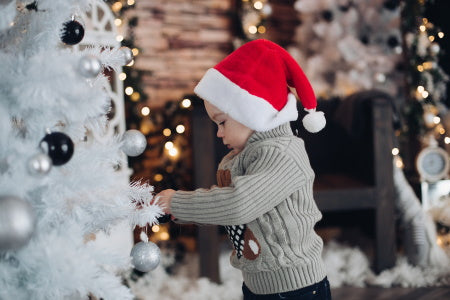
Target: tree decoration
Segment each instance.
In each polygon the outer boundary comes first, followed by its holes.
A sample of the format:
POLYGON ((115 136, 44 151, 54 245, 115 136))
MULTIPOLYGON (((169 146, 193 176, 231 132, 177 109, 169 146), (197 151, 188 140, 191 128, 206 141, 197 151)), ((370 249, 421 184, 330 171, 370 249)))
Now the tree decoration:
POLYGON ((155 269, 159 265, 161 257, 160 251, 157 245, 151 242, 147 241, 148 242, 141 241, 133 246, 131 253, 132 263, 134 268, 142 272, 148 272, 155 269))
POLYGON ((12 196, 0 196, 0 251, 15 250, 24 246, 30 239, 34 231, 35 223, 35 216, 32 208, 29 203, 20 198, 12 196))
POLYGON ((73 154, 74 150, 74 145, 70 137, 65 134, 61 132, 53 132, 48 134, 41 140, 40 145, 41 149, 51 158, 53 165, 58 166, 62 165, 68 162, 71 158, 73 154))
POLYGON ((131 157, 137 156, 143 153, 147 145, 147 141, 145 136, 139 131, 137 130, 132 129, 127 131, 123 134, 122 140, 122 144, 121 148, 124 153, 131 157))
POLYGON ((398 24, 400 17, 400 6, 381 1, 356 1, 342 0, 338 1, 318 0, 297 0, 294 5, 300 22, 295 34, 293 44, 287 49, 300 64, 307 75, 318 97, 322 98, 343 97, 360 90, 379 89, 386 91, 397 99, 403 90, 399 88, 403 83, 402 74, 398 67, 402 61, 401 34, 398 24))
POLYGON ((64 23, 62 29, 61 38, 62 42, 63 42, 68 45, 75 45, 79 43, 83 39, 84 35, 84 28, 82 24, 74 19, 71 20, 64 23))
POLYGON ((130 64, 133 60, 133 57, 134 59, 133 53, 131 49, 127 47, 121 47, 120 50, 123 56, 124 65, 126 65, 130 64))
POLYGON ((39 176, 49 173, 53 164, 51 158, 47 155, 43 153, 39 153, 37 154, 32 156, 28 161, 28 165, 27 165, 29 173, 32 175, 39 176))
POLYGON ((81 57, 79 61, 78 69, 81 75, 87 78, 93 78, 99 75, 102 70, 102 64, 100 60, 96 57, 92 55, 86 55, 82 57, 81 57))

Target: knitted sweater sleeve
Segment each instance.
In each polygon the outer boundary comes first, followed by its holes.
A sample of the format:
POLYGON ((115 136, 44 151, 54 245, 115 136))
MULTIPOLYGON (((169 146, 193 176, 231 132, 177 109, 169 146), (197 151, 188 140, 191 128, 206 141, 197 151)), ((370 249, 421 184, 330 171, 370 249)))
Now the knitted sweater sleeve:
POLYGON ((252 154, 248 164, 245 169, 245 174, 232 178, 232 187, 214 187, 210 189, 198 189, 194 191, 177 191, 172 198, 171 207, 172 214, 182 221, 194 222, 203 224, 232 225, 246 224, 270 210, 298 189, 299 185, 305 184, 305 176, 296 162, 278 147, 259 147, 252 154))

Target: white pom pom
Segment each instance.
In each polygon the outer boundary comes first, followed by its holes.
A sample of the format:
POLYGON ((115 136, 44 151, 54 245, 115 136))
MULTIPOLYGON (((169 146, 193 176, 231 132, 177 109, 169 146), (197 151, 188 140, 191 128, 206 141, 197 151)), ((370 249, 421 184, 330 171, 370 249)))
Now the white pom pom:
POLYGON ((303 119, 302 121, 303 125, 308 132, 314 133, 318 132, 324 128, 326 124, 326 120, 324 116, 324 113, 319 111, 315 111, 315 109, 305 109, 308 113, 303 119))

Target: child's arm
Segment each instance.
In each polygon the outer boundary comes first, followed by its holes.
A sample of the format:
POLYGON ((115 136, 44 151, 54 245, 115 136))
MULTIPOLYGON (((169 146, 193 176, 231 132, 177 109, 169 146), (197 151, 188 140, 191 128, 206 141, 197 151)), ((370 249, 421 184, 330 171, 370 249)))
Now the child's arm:
POLYGON ((295 161, 276 147, 256 153, 255 158, 246 168, 247 172, 242 176, 238 176, 233 179, 234 187, 214 187, 210 189, 198 189, 194 191, 178 191, 172 195, 170 206, 171 213, 174 217, 184 221, 206 224, 231 225, 246 224, 267 212, 284 200, 301 186, 305 186, 307 177, 313 178, 313 174, 306 175, 307 171, 295 161))

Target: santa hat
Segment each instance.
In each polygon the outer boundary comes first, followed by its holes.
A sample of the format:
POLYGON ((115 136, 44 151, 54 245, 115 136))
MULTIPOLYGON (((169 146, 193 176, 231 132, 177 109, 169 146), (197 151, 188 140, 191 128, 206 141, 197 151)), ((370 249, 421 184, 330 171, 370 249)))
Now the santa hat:
POLYGON ((303 120, 304 127, 311 132, 317 132, 324 128, 326 122, 323 112, 316 112, 317 102, 312 88, 306 76, 298 64, 286 50, 274 43, 267 40, 259 39, 247 43, 236 50, 215 66, 207 71, 194 90, 197 95, 209 102, 237 121, 256 131, 267 131, 289 121, 297 120, 298 114, 295 96, 289 91, 288 86, 294 87, 304 108, 308 113, 303 120))

